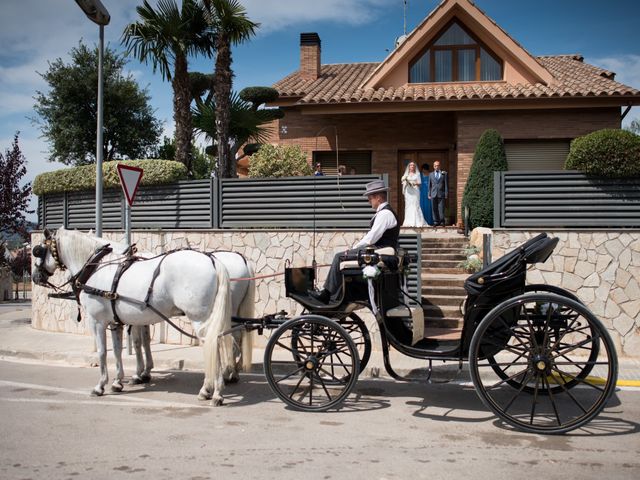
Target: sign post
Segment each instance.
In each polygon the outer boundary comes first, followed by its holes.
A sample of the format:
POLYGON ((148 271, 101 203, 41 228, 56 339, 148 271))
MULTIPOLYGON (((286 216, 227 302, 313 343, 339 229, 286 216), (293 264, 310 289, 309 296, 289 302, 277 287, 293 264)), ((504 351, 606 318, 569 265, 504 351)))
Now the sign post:
MULTIPOLYGON (((143 174, 143 169, 137 167, 127 166, 121 163, 117 165, 117 170, 120 182, 126 199, 125 208, 125 231, 126 243, 128 247, 131 247, 131 210, 138 187, 143 174)), ((132 355, 132 341, 130 335, 127 330, 127 345, 128 355, 132 355)))
POLYGON ((122 164, 117 164, 117 170, 121 185, 126 199, 125 210, 125 230, 126 242, 128 246, 131 246, 131 210, 138 187, 143 174, 143 169, 122 164))

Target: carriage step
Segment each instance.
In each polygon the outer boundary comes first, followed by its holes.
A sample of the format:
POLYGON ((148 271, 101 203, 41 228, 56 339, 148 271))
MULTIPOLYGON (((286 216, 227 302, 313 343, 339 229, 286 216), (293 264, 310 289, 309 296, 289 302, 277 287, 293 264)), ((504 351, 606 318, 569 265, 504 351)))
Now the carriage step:
POLYGON ((445 328, 429 327, 425 327, 424 338, 428 339, 437 340, 459 340, 462 335, 462 328, 445 328))
POLYGON ((459 306, 463 303, 467 296, 462 295, 458 296, 454 295, 422 295, 422 302, 423 306, 431 305, 434 306, 459 306))

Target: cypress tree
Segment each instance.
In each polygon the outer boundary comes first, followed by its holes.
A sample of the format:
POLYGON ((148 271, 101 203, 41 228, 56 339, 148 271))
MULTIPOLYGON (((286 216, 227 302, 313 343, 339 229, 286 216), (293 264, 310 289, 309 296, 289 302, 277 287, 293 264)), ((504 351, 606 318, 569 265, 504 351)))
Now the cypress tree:
POLYGON ((495 171, 506 171, 508 168, 503 140, 499 133, 493 129, 489 129, 482 134, 476 147, 471 168, 464 191, 462 204, 463 212, 466 206, 470 208, 469 229, 479 227, 493 227, 493 175, 495 171))

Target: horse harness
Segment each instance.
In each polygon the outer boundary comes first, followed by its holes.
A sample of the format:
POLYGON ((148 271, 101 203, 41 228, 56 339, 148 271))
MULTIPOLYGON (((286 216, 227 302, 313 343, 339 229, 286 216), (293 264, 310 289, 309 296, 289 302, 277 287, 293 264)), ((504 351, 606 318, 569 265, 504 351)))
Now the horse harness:
MULTIPOLYGON (((119 263, 113 278, 110 290, 102 290, 86 284, 99 267, 115 263, 100 264, 101 260, 113 251, 108 243, 98 248, 76 275, 71 278, 69 282, 73 292, 51 293, 48 297, 70 299, 74 296, 78 306, 78 314, 77 321, 81 322, 80 299, 80 293, 84 292, 88 294, 104 298, 110 301, 115 324, 115 328, 121 328, 124 324, 119 317, 116 311, 116 301, 120 300, 135 304, 150 309, 182 334, 193 339, 197 339, 197 337, 185 331, 173 322, 168 317, 158 310, 150 303, 150 299, 156 279, 159 275, 162 264, 169 255, 181 251, 193 249, 187 248, 176 249, 151 258, 144 258, 135 255, 136 251, 135 245, 130 246, 124 253, 124 259, 119 263), (117 292, 118 285, 122 276, 135 262, 154 259, 162 256, 155 269, 145 297, 143 301, 122 295, 117 292)), ((54 238, 45 243, 50 250, 58 268, 63 270, 67 268, 60 262, 54 238)), ((210 259, 215 269, 215 253, 203 253, 210 259)))

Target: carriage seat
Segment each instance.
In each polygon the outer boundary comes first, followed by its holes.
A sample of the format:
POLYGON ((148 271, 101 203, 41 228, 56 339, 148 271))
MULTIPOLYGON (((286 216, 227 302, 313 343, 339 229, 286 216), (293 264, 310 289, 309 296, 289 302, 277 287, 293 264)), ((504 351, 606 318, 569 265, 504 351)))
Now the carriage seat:
MULTIPOLYGON (((340 270, 353 269, 361 269, 358 263, 357 259, 351 260, 344 261, 340 263, 340 270)), ((382 257, 383 256, 395 256, 397 251, 392 247, 384 247, 376 250, 374 252, 382 257)))

